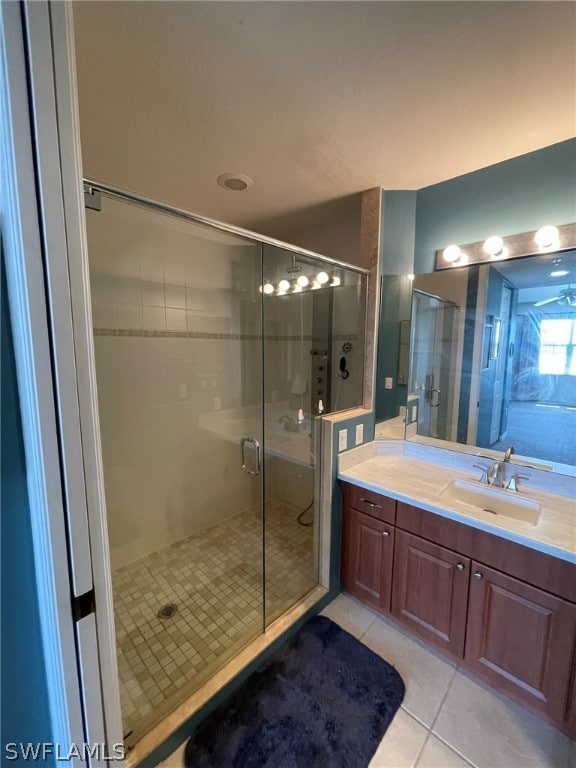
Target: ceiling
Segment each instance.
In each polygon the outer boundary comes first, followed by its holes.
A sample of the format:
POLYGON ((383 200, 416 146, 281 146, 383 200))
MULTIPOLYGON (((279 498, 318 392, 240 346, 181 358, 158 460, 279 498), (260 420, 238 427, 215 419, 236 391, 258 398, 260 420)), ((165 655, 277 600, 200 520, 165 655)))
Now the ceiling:
POLYGON ((83 2, 74 3, 82 145, 85 175, 205 215, 269 233, 304 209, 321 211, 332 200, 345 207, 349 196, 377 185, 389 189, 417 189, 563 140, 576 134, 576 4, 567 2, 83 2), (216 185, 217 176, 227 172, 248 174, 255 185, 244 192, 231 192, 216 185))

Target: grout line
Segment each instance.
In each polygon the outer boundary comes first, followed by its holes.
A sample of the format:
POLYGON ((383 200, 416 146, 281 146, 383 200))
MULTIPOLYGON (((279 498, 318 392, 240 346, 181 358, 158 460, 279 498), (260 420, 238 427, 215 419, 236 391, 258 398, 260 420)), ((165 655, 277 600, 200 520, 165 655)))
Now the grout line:
POLYGON ((429 740, 432 735, 431 731, 429 730, 428 729, 426 737, 419 751, 413 764, 412 768, 417 768, 420 757, 421 757, 425 747, 429 740))
POLYGON ((430 726, 430 732, 434 733, 433 729, 440 714, 452 685, 458 672, 458 667, 454 667, 454 671, 441 702, 436 714, 430 726))
POLYGON ((439 740, 439 741, 456 754, 470 766, 473 768, 479 768, 479 767, 452 745, 443 738, 436 733, 432 733, 430 734, 439 740))

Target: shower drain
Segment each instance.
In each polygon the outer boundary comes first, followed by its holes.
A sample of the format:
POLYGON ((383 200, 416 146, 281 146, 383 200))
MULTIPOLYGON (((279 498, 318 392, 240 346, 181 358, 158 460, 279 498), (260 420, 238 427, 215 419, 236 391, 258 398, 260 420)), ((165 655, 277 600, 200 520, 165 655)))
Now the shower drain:
POLYGON ((168 619, 174 616, 179 608, 174 604, 167 604, 160 609, 157 613, 157 617, 161 619, 168 619))

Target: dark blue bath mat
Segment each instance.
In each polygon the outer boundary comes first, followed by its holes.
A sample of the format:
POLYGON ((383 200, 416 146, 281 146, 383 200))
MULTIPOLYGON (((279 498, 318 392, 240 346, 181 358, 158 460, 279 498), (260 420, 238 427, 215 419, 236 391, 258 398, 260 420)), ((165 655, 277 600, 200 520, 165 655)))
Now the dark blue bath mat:
POLYGON ((187 768, 366 768, 403 698, 406 687, 396 670, 349 634, 325 617, 317 616, 309 621, 278 651, 197 727, 186 747, 185 760, 187 768))

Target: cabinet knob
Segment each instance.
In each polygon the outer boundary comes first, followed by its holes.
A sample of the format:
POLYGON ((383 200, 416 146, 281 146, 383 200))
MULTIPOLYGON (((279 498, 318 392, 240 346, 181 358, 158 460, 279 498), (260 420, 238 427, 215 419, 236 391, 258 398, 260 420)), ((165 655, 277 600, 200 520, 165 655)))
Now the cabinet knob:
POLYGON ((387 537, 391 536, 390 535, 390 532, 385 530, 385 531, 382 532, 382 536, 387 537))
POLYGON ((466 566, 462 563, 460 562, 456 564, 456 569, 461 572, 464 571, 465 567, 466 566))
POLYGON ((480 580, 483 578, 483 574, 479 571, 477 571, 473 574, 475 579, 479 581, 480 580))

